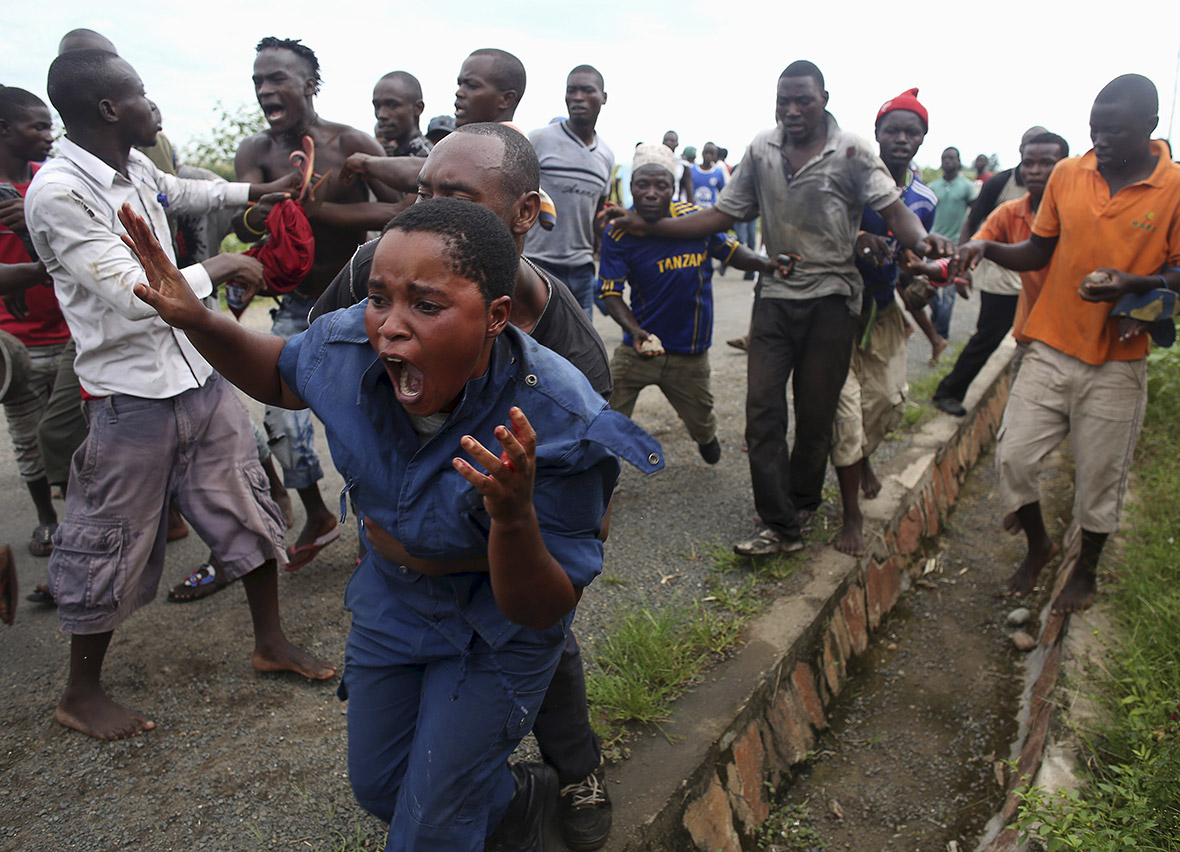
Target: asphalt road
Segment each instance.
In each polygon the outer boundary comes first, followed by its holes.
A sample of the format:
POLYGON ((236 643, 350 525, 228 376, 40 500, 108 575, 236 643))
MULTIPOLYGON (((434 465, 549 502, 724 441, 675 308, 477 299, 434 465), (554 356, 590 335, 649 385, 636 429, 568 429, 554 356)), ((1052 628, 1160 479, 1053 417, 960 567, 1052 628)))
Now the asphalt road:
MULTIPOLYGON (((56 725, 51 710, 65 683, 68 638, 58 631, 54 611, 24 602, 23 594, 45 579, 46 560, 31 557, 24 547, 37 519, 9 451, 0 450, 0 541, 13 544, 22 592, 16 626, 0 629, 0 796, 5 805, 0 848, 30 850, 137 848, 201 850, 280 848, 304 838, 311 847, 330 847, 336 832, 376 832, 380 828, 354 804, 346 779, 344 718, 332 684, 310 684, 298 678, 258 675, 249 666, 250 624, 241 589, 233 588, 204 601, 179 606, 164 600, 164 591, 205 558, 206 548, 194 535, 168 545, 163 587, 157 600, 130 618, 113 641, 105 675, 113 696, 147 711, 159 726, 147 735, 119 743, 99 743, 56 725)), ((753 288, 733 269, 716 283, 717 305, 712 366, 723 456, 716 466, 705 465, 670 407, 655 388, 643 391, 633 418, 663 443, 667 469, 649 478, 625 468, 618 488, 603 580, 587 588, 574 629, 591 650, 614 612, 630 604, 683 605, 702 596, 711 563, 710 553, 754 532, 754 511, 742 441, 746 356, 723 342, 746 331, 753 288)), ((354 563, 355 542, 351 528, 303 569, 279 576, 284 623, 292 639, 340 666, 350 618, 343 607, 343 589, 354 563)), ((320 487, 330 508, 343 485, 330 463, 321 430, 319 442, 327 473, 320 487)), ((952 337, 966 337, 977 302, 958 303, 952 337)), ((917 335, 910 342, 911 376, 925 369, 930 350, 917 335)), ((622 337, 610 319, 599 315, 595 322, 611 350, 622 337)), ((265 330, 270 326, 264 305, 247 312, 248 325, 265 330)), ((260 418, 260 406, 248 400, 253 415, 260 418)))

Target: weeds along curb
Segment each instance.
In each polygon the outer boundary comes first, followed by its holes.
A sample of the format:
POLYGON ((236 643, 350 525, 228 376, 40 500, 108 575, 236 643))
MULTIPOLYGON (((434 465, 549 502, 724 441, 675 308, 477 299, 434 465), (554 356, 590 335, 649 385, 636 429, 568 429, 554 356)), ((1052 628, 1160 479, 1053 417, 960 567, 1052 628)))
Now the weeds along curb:
POLYGON ((864 505, 867 554, 857 559, 826 548, 805 564, 806 584, 800 593, 776 601, 748 625, 741 650, 711 670, 703 684, 677 701, 663 733, 632 742, 628 759, 610 771, 615 826, 607 850, 614 852, 738 852, 770 812, 770 790, 790 781, 793 767, 806 760, 819 732, 826 728, 828 707, 846 683, 849 660, 866 649, 869 637, 923 569, 923 542, 938 534, 963 480, 996 433, 1006 404, 1013 343, 1008 339, 993 356, 977 378, 965 402, 969 414, 960 419, 940 414, 913 433, 911 444, 879 470, 884 487, 878 498, 864 505))

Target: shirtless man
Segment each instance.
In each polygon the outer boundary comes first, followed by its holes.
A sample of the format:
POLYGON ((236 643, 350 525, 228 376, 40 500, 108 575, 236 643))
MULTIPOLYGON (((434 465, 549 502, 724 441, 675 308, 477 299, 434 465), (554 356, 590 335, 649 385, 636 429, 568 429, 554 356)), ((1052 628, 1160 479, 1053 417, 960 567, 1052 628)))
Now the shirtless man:
MULTIPOLYGON (((301 149, 304 135, 315 142, 315 173, 341 172, 345 161, 354 152, 383 157, 384 151, 374 138, 352 127, 322 119, 314 109, 314 97, 320 86, 319 62, 313 51, 296 40, 268 37, 259 41, 252 75, 256 97, 270 127, 243 140, 234 161, 239 181, 266 182, 291 171, 290 154, 301 149)), ((396 212, 397 195, 376 182, 372 188, 379 201, 369 202, 368 187, 361 183, 328 179, 321 190, 324 202, 309 212, 315 243, 315 259, 311 270, 296 290, 282 298, 271 332, 287 339, 307 328, 307 315, 315 301, 366 236, 366 230, 381 228, 396 212)), ((293 545, 288 548, 289 570, 301 567, 338 536, 336 518, 325 505, 316 483, 323 475, 314 444, 310 415, 305 410, 297 412, 268 407, 264 420, 271 447, 284 470, 284 486, 297 490, 306 512, 306 522, 293 545)), ((250 209, 234 220, 235 230, 245 242, 256 241, 266 229, 261 214, 250 209)))

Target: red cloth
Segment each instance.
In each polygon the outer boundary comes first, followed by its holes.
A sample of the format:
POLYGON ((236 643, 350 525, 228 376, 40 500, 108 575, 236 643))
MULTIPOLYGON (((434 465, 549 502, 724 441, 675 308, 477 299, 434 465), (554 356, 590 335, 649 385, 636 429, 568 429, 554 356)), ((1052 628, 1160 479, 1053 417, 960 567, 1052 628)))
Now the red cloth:
MULTIPOLYGON (((15 319, 0 301, 0 328, 8 332, 28 346, 39 346, 63 343, 69 340, 70 332, 61 311, 52 286, 36 285, 25 291, 25 300, 29 310, 28 316, 22 320, 15 319)), ((19 235, 0 223, 0 264, 30 263, 32 259, 19 235)), ((29 182, 13 185, 22 198, 26 195, 29 182)), ((36 173, 40 166, 31 162, 32 173, 36 173)))
POLYGON ((919 89, 914 87, 887 101, 880 108, 876 118, 878 124, 883 116, 890 111, 899 110, 906 110, 916 113, 928 130, 928 113, 926 108, 918 101, 917 96, 919 89))
POLYGON ((311 228, 301 205, 293 200, 284 200, 275 205, 267 216, 266 223, 269 239, 262 244, 247 250, 246 254, 256 258, 264 266, 265 294, 282 294, 294 290, 311 269, 314 258, 314 239, 311 228))

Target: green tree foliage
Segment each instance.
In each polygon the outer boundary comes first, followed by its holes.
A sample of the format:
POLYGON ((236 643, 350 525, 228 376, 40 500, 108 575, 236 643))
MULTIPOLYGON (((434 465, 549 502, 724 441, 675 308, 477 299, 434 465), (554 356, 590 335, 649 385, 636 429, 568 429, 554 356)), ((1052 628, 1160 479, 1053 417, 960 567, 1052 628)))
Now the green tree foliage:
POLYGON ((233 161, 239 145, 247 137, 266 128, 266 121, 257 104, 240 104, 231 109, 218 99, 214 108, 215 122, 208 135, 195 139, 185 147, 182 162, 208 169, 228 180, 235 180, 233 161))

